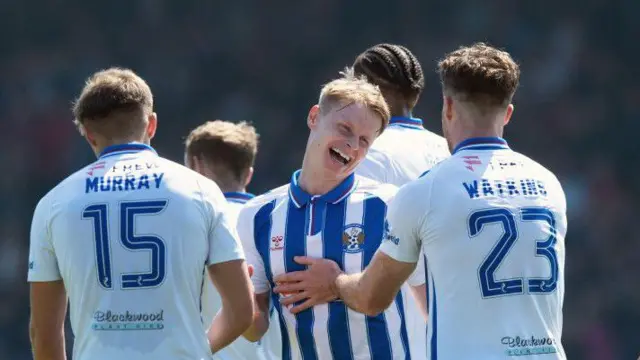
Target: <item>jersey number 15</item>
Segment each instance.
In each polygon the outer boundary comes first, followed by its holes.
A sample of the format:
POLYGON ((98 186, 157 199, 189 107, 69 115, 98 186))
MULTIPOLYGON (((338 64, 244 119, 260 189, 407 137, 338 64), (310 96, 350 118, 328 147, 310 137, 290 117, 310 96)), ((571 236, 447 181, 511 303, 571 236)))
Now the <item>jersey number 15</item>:
MULTIPOLYGON (((519 237, 518 229, 516 225, 516 216, 511 210, 504 208, 494 208, 474 211, 469 218, 469 233, 472 238, 482 231, 484 225, 495 223, 501 224, 504 232, 502 236, 479 267, 478 273, 482 297, 487 298, 505 295, 524 293, 524 278, 514 278, 502 280, 495 280, 495 273, 519 237)), ((518 216, 521 221, 536 221, 548 223, 549 229, 549 236, 545 239, 537 239, 535 249, 535 256, 542 256, 548 260, 551 269, 549 278, 527 278, 527 289, 529 294, 543 294, 553 292, 557 286, 559 267, 555 248, 556 240, 556 222, 553 214, 549 209, 541 207, 527 207, 520 209, 518 216)))
MULTIPOLYGON (((166 247, 162 239, 153 235, 135 235, 135 215, 155 215, 163 211, 167 205, 167 201, 137 201, 120 203, 120 230, 119 239, 124 248, 132 251, 145 250, 149 251, 151 259, 150 272, 121 274, 121 289, 130 289, 155 287, 163 283, 165 277, 166 247)), ((93 219, 98 281, 104 289, 113 289, 111 263, 111 257, 109 233, 108 208, 107 204, 94 204, 85 208, 82 214, 83 219, 93 219)))

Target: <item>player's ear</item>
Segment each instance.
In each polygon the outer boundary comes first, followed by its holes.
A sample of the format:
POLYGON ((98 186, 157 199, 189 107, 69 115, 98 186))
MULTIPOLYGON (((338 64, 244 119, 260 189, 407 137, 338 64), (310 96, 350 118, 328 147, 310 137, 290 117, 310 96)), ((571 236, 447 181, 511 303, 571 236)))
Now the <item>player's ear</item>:
POLYGON ((504 125, 506 126, 509 122, 513 113, 514 109, 514 105, 513 104, 509 104, 506 110, 505 116, 504 119, 504 125))
POLYGON ((247 172, 247 175, 244 184, 245 187, 247 187, 251 181, 254 173, 254 168, 252 167, 250 167, 247 172))
POLYGON ((452 120, 454 112, 454 101, 452 97, 444 95, 443 100, 444 108, 443 110, 445 119, 449 121, 452 120))
POLYGON ((147 118, 148 122, 147 129, 147 135, 149 139, 152 139, 155 135, 157 128, 157 115, 154 111, 147 118))
POLYGON ((312 106, 309 112, 307 120, 308 125, 310 129, 314 129, 317 125, 318 116, 320 111, 319 106, 319 105, 315 104, 317 105, 312 106))

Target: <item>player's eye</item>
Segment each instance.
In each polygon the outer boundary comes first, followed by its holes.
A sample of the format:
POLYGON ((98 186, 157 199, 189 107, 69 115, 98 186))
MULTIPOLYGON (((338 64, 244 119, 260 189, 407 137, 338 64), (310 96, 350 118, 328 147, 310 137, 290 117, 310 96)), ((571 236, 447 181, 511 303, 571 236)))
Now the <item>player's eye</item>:
POLYGON ((345 135, 350 135, 351 133, 351 129, 347 126, 343 124, 340 124, 339 127, 339 131, 345 135))
POLYGON ((365 147, 369 147, 370 143, 370 141, 365 137, 361 137, 360 140, 361 146, 365 147))

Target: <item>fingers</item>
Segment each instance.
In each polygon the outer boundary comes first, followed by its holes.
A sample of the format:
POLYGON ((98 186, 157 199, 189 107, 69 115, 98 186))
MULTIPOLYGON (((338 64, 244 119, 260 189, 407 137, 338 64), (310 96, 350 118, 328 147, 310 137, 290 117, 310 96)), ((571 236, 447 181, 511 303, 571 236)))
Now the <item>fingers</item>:
POLYGON ((295 293, 305 290, 305 286, 304 283, 300 282, 291 282, 287 283, 279 283, 273 290, 274 292, 282 294, 295 293))
POLYGON ((311 265, 317 261, 318 259, 306 256, 294 256, 294 261, 299 264, 306 265, 311 265))
POLYGON ((305 302, 299 305, 295 306, 289 310, 292 314, 296 314, 312 307, 316 304, 314 300, 312 299, 307 299, 305 302))
POLYGON ((274 282, 278 283, 295 282, 301 281, 304 280, 305 272, 303 271, 294 271, 296 272, 291 272, 283 274, 278 275, 274 277, 274 282))
POLYGON ((287 307, 297 302, 299 302, 307 298, 308 296, 306 292, 299 292, 280 299, 280 303, 285 306, 287 307))

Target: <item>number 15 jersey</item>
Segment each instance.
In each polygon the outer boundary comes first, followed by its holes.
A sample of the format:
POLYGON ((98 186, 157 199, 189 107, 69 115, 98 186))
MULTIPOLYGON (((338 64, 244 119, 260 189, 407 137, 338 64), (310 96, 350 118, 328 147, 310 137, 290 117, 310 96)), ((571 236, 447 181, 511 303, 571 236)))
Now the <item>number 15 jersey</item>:
POLYGON ((427 257, 429 276, 429 325, 428 343, 430 360, 469 359, 566 359, 561 342, 564 284, 565 236, 567 227, 565 195, 558 180, 551 172, 532 160, 511 150, 502 138, 474 138, 463 141, 449 157, 419 179, 401 188, 389 208, 390 229, 380 250, 399 261, 417 262, 421 247, 427 257))
POLYGON ((226 201, 215 183, 182 166, 158 156, 152 148, 142 144, 134 143, 107 147, 96 162, 80 170, 63 181, 45 196, 37 206, 32 224, 28 278, 29 282, 63 281, 70 301, 70 317, 75 338, 73 360, 129 359, 211 359, 211 354, 201 317, 201 294, 204 282, 208 276, 207 265, 245 258, 233 225, 225 215, 226 201))

